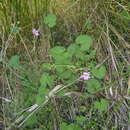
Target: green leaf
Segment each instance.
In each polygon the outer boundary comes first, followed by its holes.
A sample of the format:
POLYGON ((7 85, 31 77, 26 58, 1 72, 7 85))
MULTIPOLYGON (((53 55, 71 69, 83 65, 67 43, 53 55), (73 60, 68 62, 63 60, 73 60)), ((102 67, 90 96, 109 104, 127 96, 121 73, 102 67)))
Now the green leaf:
POLYGON ((76 120, 78 123, 82 123, 87 120, 86 119, 84 116, 83 116, 78 116, 76 119, 76 120))
POLYGON ((70 71, 68 70, 64 71, 63 73, 59 74, 60 78, 63 79, 67 79, 72 78, 70 77, 74 74, 70 71))
POLYGON ((37 93, 35 100, 36 98, 36 104, 40 104, 44 102, 46 98, 45 96, 47 96, 49 92, 49 89, 45 87, 41 86, 40 86, 38 90, 38 95, 37 93))
POLYGON ((55 62, 55 64, 62 65, 68 65, 72 64, 71 60, 71 56, 68 52, 64 51, 67 50, 65 48, 60 46, 57 46, 55 47, 51 49, 50 48, 50 53, 53 58, 54 58, 55 62))
POLYGON ((50 76, 48 73, 44 72, 40 79, 40 84, 41 84, 39 88, 38 89, 38 93, 36 97, 36 104, 40 104, 45 100, 45 96, 48 95, 49 91, 50 90, 46 87, 48 86, 52 87, 54 83, 55 76, 53 75, 50 76))
POLYGON ((52 86, 54 82, 55 76, 53 75, 50 76, 48 73, 44 72, 40 79, 41 88, 42 87, 46 87, 48 84, 48 86, 52 86))
POLYGON ((65 71, 65 66, 57 65, 56 64, 56 69, 55 67, 56 72, 61 73, 65 71))
POLYGON ((12 56, 8 63, 10 67, 17 68, 19 67, 19 56, 15 55, 16 56, 12 56))
POLYGON ((76 44, 72 44, 67 48, 67 52, 72 56, 75 54, 76 54, 78 48, 79 48, 76 44))
POLYGON ((37 122, 37 116, 35 115, 33 115, 26 121, 25 126, 31 126, 36 124, 37 122))
POLYGON ((41 104, 45 101, 45 96, 43 95, 37 95, 36 98, 36 104, 40 105, 41 104))
POLYGON ((63 55, 55 57, 55 63, 61 65, 68 65, 72 64, 69 58, 68 58, 63 55))
POLYGON ((50 71, 52 69, 52 65, 49 63, 46 63, 42 64, 42 69, 46 71, 50 71))
POLYGON ((63 122, 60 126, 60 129, 63 130, 82 130, 81 127, 75 124, 72 124, 68 125, 68 124, 63 122))
POLYGON ((51 28, 55 26, 56 24, 56 16, 53 14, 48 14, 44 19, 44 23, 48 25, 49 28, 51 28))
POLYGON ((57 55, 53 58, 55 59, 55 63, 61 65, 72 65, 71 58, 69 54, 69 53, 66 52, 59 55, 57 55))
POLYGON ((104 99, 101 99, 101 101, 95 101, 94 103, 94 107, 99 110, 102 111, 106 111, 108 108, 108 101, 104 99))
POLYGON ((80 50, 81 48, 81 51, 85 51, 89 50, 93 42, 92 38, 88 35, 80 35, 76 38, 75 42, 81 46, 80 50))
POLYGON ((49 89, 39 86, 41 87, 38 89, 38 93, 35 98, 36 104, 40 104, 39 105, 43 103, 45 101, 47 94, 48 96, 49 90, 49 89))
POLYGON ((76 58, 82 60, 82 61, 86 60, 86 56, 83 52, 79 51, 77 51, 77 53, 75 55, 76 58))
POLYGON ((74 124, 70 124, 68 127, 68 130, 82 130, 81 127, 76 124, 72 123, 74 124))
POLYGON ((87 90, 88 92, 93 94, 97 92, 101 89, 101 85, 99 81, 95 79, 88 79, 90 80, 86 81, 87 85, 87 90))
POLYGON ((95 49, 94 51, 93 49, 90 54, 91 59, 92 58, 95 57, 96 53, 95 49))
POLYGON ((67 123, 64 123, 64 122, 60 125, 60 129, 63 130, 68 130, 67 127, 68 127, 67 123))
POLYGON ((90 97, 90 93, 89 95, 86 91, 86 93, 84 93, 81 95, 85 98, 89 98, 90 97))
POLYGON ((78 75, 73 74, 66 80, 64 80, 65 85, 66 84, 69 84, 75 81, 78 77, 78 75))
POLYGON ((106 74, 106 70, 105 66, 101 66, 101 67, 97 69, 93 69, 92 72, 92 73, 95 77, 99 79, 103 79, 104 78, 106 74))
POLYGON ((56 75, 50 75, 49 77, 48 75, 47 85, 52 88, 54 84, 54 81, 56 77, 56 75))
POLYGON ((122 11, 120 14, 121 18, 125 19, 126 20, 130 20, 130 15, 128 11, 122 11))
POLYGON ((45 72, 45 74, 44 72, 40 79, 40 82, 41 86, 46 87, 48 80, 48 78, 49 74, 45 72))
POLYGON ((40 96, 44 96, 48 94, 49 93, 49 89, 45 87, 40 86, 38 90, 38 95, 40 96))
POLYGON ((60 46, 56 46, 52 48, 51 47, 50 52, 51 56, 55 57, 56 56, 61 54, 65 52, 65 48, 60 46))

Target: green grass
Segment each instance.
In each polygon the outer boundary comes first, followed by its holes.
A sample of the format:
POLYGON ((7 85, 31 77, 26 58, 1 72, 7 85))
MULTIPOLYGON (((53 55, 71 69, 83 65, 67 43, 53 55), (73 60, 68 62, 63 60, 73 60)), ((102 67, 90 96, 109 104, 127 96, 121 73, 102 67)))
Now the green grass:
POLYGON ((26 0, 16 0, 8 1, 4 0, 0 2, 0 73, 0 97, 2 101, 0 115, 0 129, 12 129, 29 130, 33 129, 40 130, 74 130, 97 130, 101 129, 104 130, 108 129, 113 130, 124 129, 128 129, 129 123, 129 102, 130 96, 129 92, 130 85, 129 81, 130 73, 130 40, 129 35, 130 29, 129 25, 130 19, 129 9, 130 11, 130 4, 128 0, 102 0, 98 1, 94 0, 26 0), (89 71, 93 78, 86 81, 78 80, 84 71, 89 71), (32 28, 40 29, 40 36, 37 37, 32 34, 32 28), (32 109, 35 105, 37 109, 32 109))

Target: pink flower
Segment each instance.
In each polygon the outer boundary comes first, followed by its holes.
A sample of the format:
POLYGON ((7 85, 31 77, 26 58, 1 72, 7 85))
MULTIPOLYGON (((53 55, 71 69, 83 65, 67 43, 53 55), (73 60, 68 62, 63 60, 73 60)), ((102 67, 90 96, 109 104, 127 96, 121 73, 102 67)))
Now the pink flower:
POLYGON ((80 77, 80 79, 87 80, 91 78, 90 75, 90 73, 88 72, 83 72, 83 73, 80 77))
POLYGON ((40 32, 38 30, 34 29, 32 31, 33 35, 38 36, 40 35, 40 32))

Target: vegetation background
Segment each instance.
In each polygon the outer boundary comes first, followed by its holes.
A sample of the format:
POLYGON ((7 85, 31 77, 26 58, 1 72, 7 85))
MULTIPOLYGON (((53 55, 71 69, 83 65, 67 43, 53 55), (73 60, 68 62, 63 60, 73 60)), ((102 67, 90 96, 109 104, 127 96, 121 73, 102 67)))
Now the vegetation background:
MULTIPOLYGON (((0 111, 0 129, 15 130, 73 130, 125 130, 130 129, 130 80, 130 4, 129 0, 0 0, 0 98, 1 102, 0 111), (75 56, 72 67, 70 64, 71 74, 69 69, 63 76, 51 69, 57 67, 56 64, 55 54, 62 55, 64 51, 63 46, 66 50, 75 42, 80 44, 84 43, 84 39, 76 40, 80 36, 91 36, 93 43, 90 50, 87 52, 79 53, 78 48, 74 54, 75 56), (93 70, 93 66, 98 68, 103 65, 106 69, 97 69, 91 73, 95 78, 93 86, 89 80, 89 82, 80 81, 73 85, 72 73, 79 77, 83 71, 82 68, 87 67, 93 70), (36 36, 31 33, 34 28, 39 31, 40 35, 36 36), (103 89, 97 92, 96 87, 100 85, 96 82, 100 82, 103 89), (54 14, 47 23, 45 20, 49 14, 54 14), (63 93, 58 95, 57 92, 63 90, 63 93), (87 61, 86 60, 87 53, 89 57, 87 61), (68 88, 63 85, 68 84, 68 88), (44 102, 40 102, 44 97, 44 102), (52 27, 48 26, 52 23, 52 27), (60 46, 57 51, 57 46, 60 46), (96 88, 92 89, 94 85, 96 88), (43 89, 47 87, 50 89, 43 89), (38 101, 36 104, 34 100, 38 101), (52 50, 50 55, 50 49, 52 50)), ((59 67, 57 71, 61 71, 59 67)), ((69 55, 72 51, 74 50, 70 50, 69 55)))

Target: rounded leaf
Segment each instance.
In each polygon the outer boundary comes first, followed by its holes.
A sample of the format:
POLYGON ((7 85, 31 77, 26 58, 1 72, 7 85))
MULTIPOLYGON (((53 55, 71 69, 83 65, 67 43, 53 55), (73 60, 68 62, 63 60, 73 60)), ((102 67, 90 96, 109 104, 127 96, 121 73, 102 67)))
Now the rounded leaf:
POLYGON ((44 23, 48 25, 48 27, 52 28, 53 27, 56 25, 56 16, 53 14, 48 14, 44 19, 44 23))
POLYGON ((53 56, 63 54, 61 53, 65 52, 65 48, 60 46, 56 46, 50 49, 50 54, 53 56))
POLYGON ((10 67, 16 68, 19 67, 19 56, 15 55, 14 57, 13 55, 10 59, 8 63, 10 67))
POLYGON ((58 75, 60 76, 59 77, 62 79, 67 79, 71 78, 71 77, 73 73, 71 71, 67 70, 62 73, 58 75))
POLYGON ((77 53, 77 49, 79 48, 78 45, 74 44, 71 44, 67 49, 68 53, 73 56, 73 55, 77 53))
POLYGON ((63 66, 59 66, 58 64, 55 68, 56 72, 61 73, 65 71, 65 67, 63 66))
POLYGON ((81 51, 85 51, 89 50, 93 42, 92 38, 88 35, 80 35, 76 38, 75 42, 80 45, 81 45, 81 49, 80 47, 81 51))
POLYGON ((52 69, 52 65, 49 63, 43 63, 42 65, 42 69, 46 71, 50 71, 52 69))
POLYGON ((86 81, 87 85, 87 90, 88 92, 93 94, 97 92, 101 89, 101 85, 99 81, 95 79, 88 79, 90 80, 86 81))
POLYGON ((92 73, 95 77, 99 79, 103 79, 104 78, 106 74, 106 70, 105 66, 101 66, 101 67, 97 69, 93 69, 92 72, 92 73))

